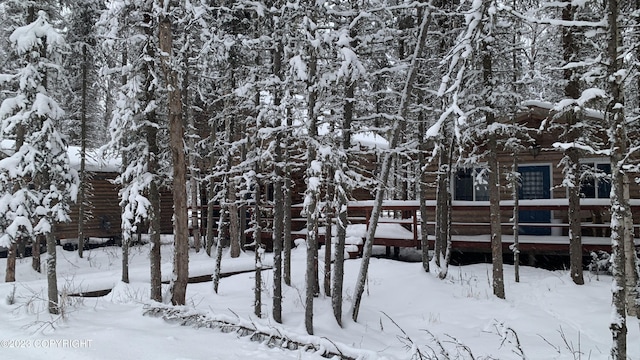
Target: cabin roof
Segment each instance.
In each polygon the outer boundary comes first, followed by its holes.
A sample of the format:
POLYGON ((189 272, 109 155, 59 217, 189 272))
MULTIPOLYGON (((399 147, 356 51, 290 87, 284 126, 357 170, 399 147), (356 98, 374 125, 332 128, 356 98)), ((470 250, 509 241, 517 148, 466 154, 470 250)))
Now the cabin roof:
MULTIPOLYGON (((96 172, 119 172, 121 163, 119 157, 111 156, 105 154, 95 149, 88 149, 87 152, 85 167, 87 171, 96 172)), ((80 147, 76 146, 68 146, 68 153, 71 166, 76 169, 80 169, 80 147)), ((15 145, 15 141, 13 140, 5 139, 0 141, 0 152, 7 155, 13 153, 15 145)))

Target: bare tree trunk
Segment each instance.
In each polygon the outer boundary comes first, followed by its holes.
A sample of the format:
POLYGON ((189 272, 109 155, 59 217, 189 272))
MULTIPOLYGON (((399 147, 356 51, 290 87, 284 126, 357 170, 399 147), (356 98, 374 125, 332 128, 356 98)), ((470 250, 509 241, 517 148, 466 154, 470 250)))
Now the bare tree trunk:
POLYGON ((274 206, 273 229, 272 240, 273 238, 273 251, 274 261, 273 272, 274 276, 273 299, 273 318, 278 323, 282 323, 282 256, 283 222, 285 213, 291 209, 284 209, 284 202, 282 184, 282 177, 283 177, 281 165, 282 157, 282 149, 280 145, 281 134, 276 135, 276 144, 274 161, 275 165, 274 194, 274 206))
MULTIPOLYGON (((160 195, 157 178, 154 177, 149 186, 149 191, 148 198, 151 206, 150 213, 150 246, 150 299, 156 301, 162 301, 161 266, 161 242, 160 238, 161 230, 161 210, 160 195)), ((159 150, 157 140, 157 129, 153 126, 147 126, 147 142, 149 146, 148 172, 152 174, 156 174, 158 170, 158 162, 159 150)), ((151 112, 148 116, 150 122, 157 122, 155 112, 151 112)))
POLYGON ((436 201, 436 213, 435 236, 434 252, 435 262, 438 268, 438 277, 443 280, 448 272, 448 250, 451 236, 449 222, 450 224, 450 182, 452 170, 451 167, 451 154, 453 137, 447 125, 443 126, 443 133, 440 139, 440 143, 438 151, 439 162, 437 178, 436 201))
POLYGON ((41 271, 41 255, 42 237, 40 236, 36 236, 33 242, 32 247, 32 269, 40 273, 41 271))
POLYGON ((306 285, 305 308, 305 327, 308 334, 313 335, 313 306, 314 298, 318 296, 319 290, 317 267, 318 255, 318 224, 320 217, 320 213, 318 207, 320 180, 321 176, 318 161, 315 141, 317 137, 317 114, 315 113, 316 99, 317 96, 315 88, 317 86, 316 81, 317 58, 313 48, 309 47, 311 52, 308 67, 309 72, 308 91, 308 118, 309 124, 307 128, 309 139, 307 146, 307 154, 308 168, 306 176, 307 186, 305 203, 307 204, 305 211, 307 212, 307 256, 305 281, 306 285))
MULTIPOLYGON (((488 165, 489 169, 488 180, 488 188, 490 204, 490 224, 492 257, 493 293, 499 298, 505 299, 503 271, 503 262, 502 241, 500 203, 501 198, 500 191, 500 171, 497 157, 498 145, 496 132, 491 130, 488 135, 488 165)), ((492 55, 489 50, 489 44, 488 40, 484 40, 482 44, 482 51, 483 81, 485 90, 492 96, 493 90, 493 82, 492 55)), ((486 124, 487 129, 491 128, 495 121, 495 114, 491 111, 485 112, 486 124)), ((490 109, 494 106, 489 97, 485 99, 485 106, 490 109)))
POLYGON ((160 195, 155 181, 150 184, 149 195, 149 199, 151 203, 152 211, 150 222, 150 295, 150 299, 158 302, 162 301, 161 254, 161 244, 160 235, 161 231, 160 210, 160 195))
MULTIPOLYGON (((354 301, 352 311, 352 319, 356 322, 366 282, 369 264, 372 252, 374 238, 380 214, 385 193, 385 189, 389 176, 392 160, 392 151, 385 153, 379 176, 375 199, 370 220, 370 224, 367 231, 360 271, 356 282, 356 286, 354 292, 354 301)), ((427 35, 427 30, 431 21, 431 0, 424 13, 420 27, 418 41, 415 48, 411 64, 409 68, 398 111, 398 118, 405 119, 408 115, 409 103, 415 80, 418 73, 418 62, 425 46, 427 35)), ((399 120, 394 120, 391 130, 391 137, 389 141, 389 149, 393 150, 397 147, 401 133, 401 125, 399 120)))
MULTIPOLYGON (((354 115, 354 102, 356 83, 354 79, 346 78, 345 101, 343 107, 343 122, 341 127, 342 135, 341 153, 343 158, 340 159, 340 163, 345 164, 340 168, 338 168, 339 174, 337 178, 341 179, 336 185, 334 196, 337 200, 335 205, 334 212, 337 211, 337 233, 336 238, 333 280, 332 304, 334 315, 338 325, 342 326, 342 320, 344 276, 344 267, 346 240, 346 230, 348 223, 348 219, 347 208, 350 189, 345 177, 346 168, 344 165, 349 163, 349 159, 347 150, 351 147, 351 126, 354 115)), ((351 38, 355 38, 355 30, 352 28, 351 38)))
POLYGON ((59 314, 60 312, 58 291, 57 284, 56 257, 57 259, 56 250, 56 240, 52 231, 46 234, 47 252, 47 258, 46 262, 47 266, 48 299, 48 312, 51 314, 59 314))
MULTIPOLYGON (((285 141, 284 159, 283 160, 285 168, 284 171, 284 183, 283 188, 284 204, 283 255, 283 280, 286 285, 291 286, 291 254, 292 240, 291 236, 292 226, 292 212, 292 175, 290 151, 290 136, 287 134, 285 141)), ((287 129, 290 129, 292 125, 292 117, 289 110, 287 110, 287 129)))
POLYGON ((201 209, 199 205, 198 198, 198 190, 197 171, 195 168, 195 157, 193 157, 192 160, 190 172, 191 200, 191 215, 192 231, 194 242, 194 246, 196 253, 199 253, 202 247, 201 241, 200 224, 200 219, 201 209))
MULTIPOLYGON (((16 262, 18 250, 17 242, 16 240, 12 240, 7 253, 7 259, 5 277, 5 282, 16 282, 15 272, 16 262)), ((24 142, 25 130, 23 125, 18 125, 18 128, 16 130, 15 151, 17 152, 22 146, 24 142)), ((14 194, 18 189, 19 184, 14 184, 14 194)), ((30 13, 33 13, 32 7, 30 7, 30 13)), ((35 18, 30 22, 30 23, 35 20, 35 18)))
POLYGON ((221 264, 223 252, 223 236, 227 235, 229 227, 228 225, 229 213, 227 204, 221 203, 220 214, 218 224, 218 231, 216 249, 216 261, 214 273, 213 278, 213 284, 214 292, 218 294, 219 283, 221 275, 221 264))
POLYGON ((424 113, 421 111, 418 126, 419 137, 418 135, 418 145, 419 149, 418 154, 418 179, 419 183, 418 185, 421 221, 420 224, 420 241, 422 265, 425 272, 429 272, 429 254, 428 231, 428 210, 425 202, 427 199, 428 194, 427 179, 427 164, 425 156, 426 148, 426 144, 422 135, 426 133, 425 124, 424 113))
MULTIPOLYGON (((568 201, 569 205, 568 214, 570 250, 570 269, 571 277, 574 283, 580 285, 584 284, 582 264, 582 247, 580 209, 580 154, 577 148, 568 148, 564 154, 566 163, 564 168, 565 180, 571 181, 571 186, 568 186, 568 201)), ((565 64, 574 62, 579 50, 574 40, 575 27, 562 27, 563 60, 565 64)), ((567 83, 564 90, 566 96, 573 99, 580 98, 579 83, 573 67, 567 67, 563 70, 564 79, 567 83)), ((580 137, 580 128, 576 127, 578 122, 577 115, 571 110, 566 116, 565 143, 575 143, 580 137)), ((562 21, 573 21, 575 16, 575 8, 569 3, 562 11, 562 21)))
POLYGON ((122 262, 121 281, 125 283, 129 283, 129 248, 130 240, 132 235, 130 233, 129 236, 123 237, 121 246, 122 254, 122 262))
POLYGON ((520 256, 519 233, 519 193, 520 179, 518 169, 518 158, 517 153, 514 153, 512 168, 512 179, 511 183, 512 189, 512 197, 514 204, 512 215, 512 219, 513 225, 512 229, 513 233, 514 241, 512 250, 514 255, 514 264, 515 282, 520 282, 520 256))
POLYGON ((241 236, 245 236, 240 232, 240 226, 239 207, 237 203, 237 198, 235 186, 235 181, 231 180, 229 182, 231 186, 229 190, 229 202, 228 206, 229 216, 229 225, 230 255, 232 258, 236 258, 240 256, 241 250, 241 236))
MULTIPOLYGON (((636 316, 640 315, 638 311, 638 305, 636 301, 638 298, 638 274, 636 266, 637 261, 637 257, 634 244, 633 223, 633 217, 631 212, 629 209, 624 220, 624 242, 625 264, 625 276, 626 300, 627 314, 630 316, 636 316)), ((629 187, 629 178, 627 174, 624 174, 624 187, 623 191, 625 200, 630 198, 629 187)))
POLYGON ((211 256, 211 253, 214 240, 214 223, 213 225, 214 217, 214 208, 215 206, 213 196, 215 188, 215 184, 213 178, 208 181, 207 200, 207 216, 206 239, 206 252, 208 256, 211 256))
POLYGON ((259 318, 261 317, 262 299, 262 275, 261 277, 264 249, 261 240, 262 235, 261 218, 261 184, 258 175, 260 172, 259 165, 257 162, 255 166, 256 175, 254 181, 254 190, 253 233, 255 248, 255 274, 254 297, 254 314, 259 318))
POLYGON ((87 46, 85 43, 82 48, 82 54, 83 58, 82 65, 81 95, 80 124, 80 139, 81 143, 80 150, 79 189, 77 197, 78 211, 78 256, 82 259, 84 245, 85 233, 84 235, 86 196, 87 183, 86 176, 86 157, 87 135, 87 101, 88 93, 87 89, 88 75, 88 59, 87 46))
MULTIPOLYGON (((171 21, 167 14, 161 14, 159 21, 159 46, 162 52, 161 61, 168 93, 168 113, 170 144, 173 167, 174 236, 174 256, 173 277, 171 285, 171 302, 175 305, 184 305, 186 301, 186 291, 188 279, 188 252, 189 248, 186 193, 186 165, 184 145, 184 136, 181 92, 176 71, 171 68, 171 59, 173 51, 171 21)), ((161 7, 165 0, 160 0, 161 7)))
POLYGON ((612 360, 625 360, 627 356, 626 290, 625 285, 625 256, 624 247, 625 221, 630 215, 629 199, 625 197, 624 184, 625 173, 623 162, 628 150, 628 140, 624 114, 624 103, 623 84, 624 78, 618 75, 623 68, 622 59, 619 52, 622 47, 622 36, 618 26, 619 8, 618 0, 608 0, 608 29, 609 35, 606 59, 609 63, 608 69, 609 89, 610 100, 607 106, 606 116, 609 126, 609 132, 611 171, 611 210, 612 274, 613 278, 612 295, 613 312, 610 327, 613 342, 610 355, 612 360))
POLYGON ((197 254, 200 251, 202 246, 201 242, 200 223, 200 218, 201 210, 198 200, 198 194, 199 186, 198 177, 197 154, 195 147, 197 132, 195 125, 195 121, 191 107, 188 90, 190 82, 189 51, 183 55, 184 63, 183 93, 182 92, 183 102, 183 106, 186 110, 186 114, 189 127, 190 136, 188 137, 189 147, 189 176, 191 208, 191 229, 194 241, 194 247, 197 254))
MULTIPOLYGON (((325 296, 331 296, 332 268, 332 235, 334 212, 333 202, 334 192, 334 188, 333 181, 328 181, 326 186, 325 216, 326 223, 325 228, 325 246, 324 269, 324 274, 323 281, 325 296)), ((334 172, 332 165, 327 166, 327 179, 334 179, 334 172)))
POLYGON ((16 280, 15 274, 16 275, 15 271, 17 256, 17 243, 14 241, 12 241, 8 249, 7 256, 7 260, 5 278, 5 282, 15 282, 16 280))

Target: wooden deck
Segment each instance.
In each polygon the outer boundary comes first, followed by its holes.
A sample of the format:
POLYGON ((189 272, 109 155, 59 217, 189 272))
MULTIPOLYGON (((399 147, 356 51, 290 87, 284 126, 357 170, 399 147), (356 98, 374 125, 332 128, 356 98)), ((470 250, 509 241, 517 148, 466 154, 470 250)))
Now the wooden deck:
MULTIPOLYGON (((374 240, 374 245, 399 248, 404 247, 420 248, 420 205, 418 201, 404 201, 392 200, 383 202, 383 216, 380 217, 374 240)), ((556 221, 547 223, 520 223, 519 226, 543 228, 551 229, 551 235, 518 235, 520 253, 559 255, 569 255, 569 239, 566 233, 570 224, 556 221)), ((452 250, 462 252, 490 252, 490 223, 485 221, 452 221, 452 250)), ((349 244, 361 245, 364 241, 374 201, 351 201, 347 209, 349 224, 347 234, 349 244)), ((569 208, 567 199, 542 199, 538 200, 521 200, 519 206, 520 210, 544 210, 565 211, 569 208)), ((611 241, 609 236, 588 236, 582 235, 583 254, 587 256, 594 251, 610 251, 611 241)), ((452 213, 471 210, 489 214, 489 201, 452 201, 452 213)), ((608 211, 609 199, 584 199, 581 205, 582 210, 608 211)), ((513 230, 514 224, 510 222, 502 222, 503 232, 502 240, 504 252, 511 252, 510 247, 514 242, 513 230)), ((610 227, 609 223, 583 222, 582 229, 606 234, 610 227)), ((433 249, 435 226, 435 221, 428 221, 429 247, 433 249)), ((640 223, 635 223, 634 228, 636 246, 640 248, 640 223)), ((513 211, 513 201, 501 201, 501 211, 513 211)), ((633 212, 640 213, 640 199, 633 199, 631 203, 633 212)), ((435 213, 435 201, 426 201, 427 208, 431 215, 435 213)), ((292 232, 295 237, 306 237, 306 229, 292 232)), ((324 243, 324 226, 319 231, 319 242, 324 243)), ((306 224, 306 219, 293 217, 296 222, 306 224)))

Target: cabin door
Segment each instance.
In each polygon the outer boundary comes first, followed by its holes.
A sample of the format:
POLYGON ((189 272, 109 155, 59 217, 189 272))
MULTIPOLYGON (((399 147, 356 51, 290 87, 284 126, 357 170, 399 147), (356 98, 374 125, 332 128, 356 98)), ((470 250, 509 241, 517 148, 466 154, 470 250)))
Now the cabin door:
MULTIPOLYGON (((521 185, 519 191, 519 198, 522 200, 537 199, 550 199, 550 167, 543 165, 539 166, 521 166, 518 168, 521 175, 521 185)), ((521 210, 519 213, 519 223, 551 223, 551 210, 521 210)), ((551 235, 551 229, 546 227, 519 226, 519 233, 526 235, 551 235)))

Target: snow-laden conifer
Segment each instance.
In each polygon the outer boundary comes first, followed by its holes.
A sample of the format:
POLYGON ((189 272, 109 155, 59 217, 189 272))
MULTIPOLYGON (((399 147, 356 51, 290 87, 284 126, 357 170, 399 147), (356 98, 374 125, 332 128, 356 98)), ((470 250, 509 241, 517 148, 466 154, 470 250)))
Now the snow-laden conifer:
POLYGON ((40 235, 47 238, 47 272, 49 284, 49 313, 59 313, 56 274, 56 260, 55 223, 70 221, 68 214, 70 203, 76 200, 78 185, 77 172, 70 167, 68 148, 56 127, 56 123, 64 116, 64 112, 50 94, 48 79, 50 72, 59 70, 61 62, 61 52, 64 46, 63 36, 48 22, 45 11, 40 11, 34 22, 15 29, 10 37, 13 48, 23 67, 17 70, 14 78, 18 83, 16 95, 4 100, 0 108, 0 133, 3 139, 11 140, 14 145, 13 153, 0 161, 0 178, 3 194, 0 206, 6 215, 1 241, 3 246, 9 247, 21 238, 31 240, 40 235))

